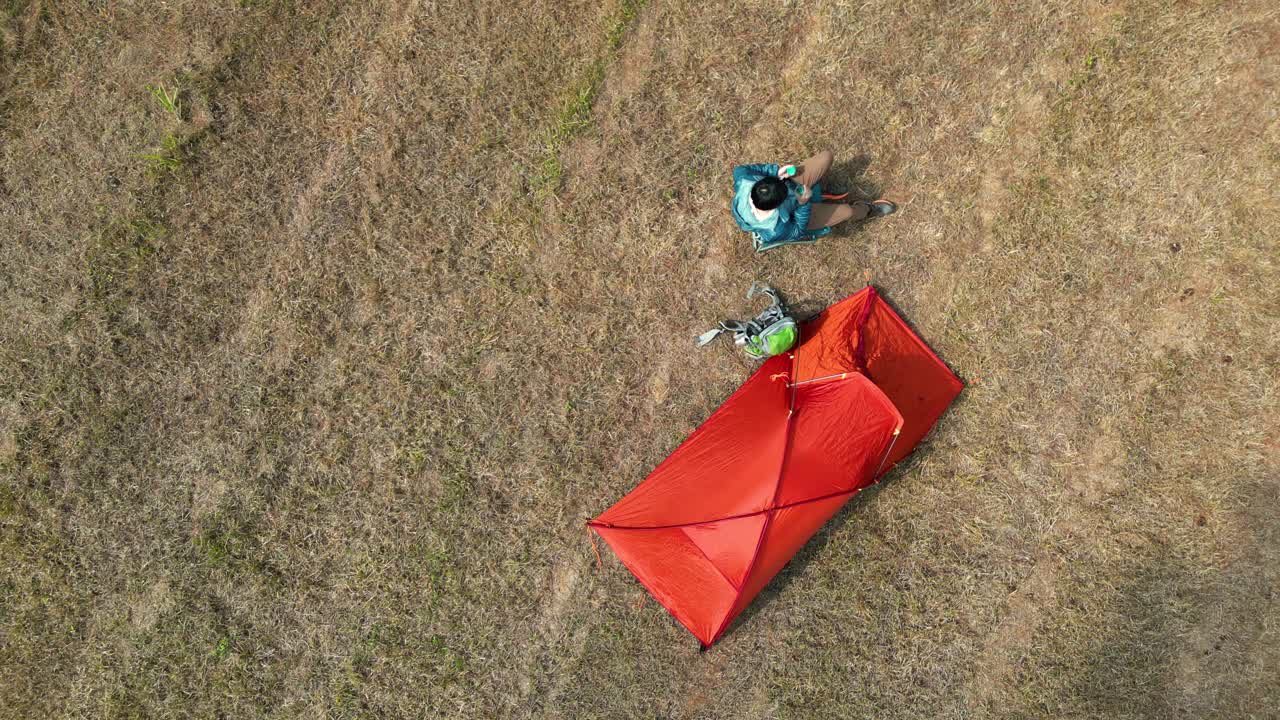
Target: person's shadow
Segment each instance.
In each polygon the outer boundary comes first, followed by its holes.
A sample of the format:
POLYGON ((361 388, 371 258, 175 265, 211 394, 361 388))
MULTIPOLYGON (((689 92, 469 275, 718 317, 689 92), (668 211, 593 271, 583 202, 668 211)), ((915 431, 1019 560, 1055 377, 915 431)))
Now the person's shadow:
POLYGON ((838 161, 833 163, 822 183, 825 192, 849 192, 849 199, 872 201, 879 198, 883 188, 877 183, 867 178, 865 174, 872 160, 869 155, 862 154, 842 162, 838 161))
MULTIPOLYGON (((883 188, 877 183, 866 177, 865 173, 871 162, 871 156, 863 154, 844 161, 835 161, 822 182, 823 191, 829 194, 850 193, 844 202, 861 200, 868 201, 879 199, 883 188)), ((850 234, 860 232, 866 228, 867 223, 854 221, 838 224, 833 229, 834 234, 850 234)))

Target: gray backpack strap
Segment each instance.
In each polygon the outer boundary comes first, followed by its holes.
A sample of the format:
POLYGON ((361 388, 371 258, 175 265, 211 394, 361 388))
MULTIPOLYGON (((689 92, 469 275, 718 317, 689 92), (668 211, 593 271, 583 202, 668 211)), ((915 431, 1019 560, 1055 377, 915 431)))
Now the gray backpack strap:
POLYGON ((696 347, 702 347, 710 343, 724 331, 722 327, 716 327, 696 337, 696 347))
POLYGON ((766 283, 754 282, 747 294, 747 300, 751 299, 758 294, 764 294, 770 298, 770 306, 763 311, 753 320, 761 329, 781 320, 787 316, 786 309, 778 292, 766 283))
POLYGON ((746 326, 735 321, 722 321, 714 328, 698 336, 696 342, 696 347, 703 347, 711 342, 722 333, 729 332, 739 334, 747 330, 746 326))

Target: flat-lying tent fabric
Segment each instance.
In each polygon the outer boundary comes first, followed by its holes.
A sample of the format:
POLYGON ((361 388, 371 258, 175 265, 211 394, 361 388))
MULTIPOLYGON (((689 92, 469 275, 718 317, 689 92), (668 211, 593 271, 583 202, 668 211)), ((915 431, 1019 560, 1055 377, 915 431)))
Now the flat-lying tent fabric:
POLYGON ((816 531, 852 497, 910 453, 963 388, 963 384, 870 285, 801 326, 801 341, 791 353, 770 358, 633 491, 588 524, 660 603, 705 646, 710 646, 816 531))

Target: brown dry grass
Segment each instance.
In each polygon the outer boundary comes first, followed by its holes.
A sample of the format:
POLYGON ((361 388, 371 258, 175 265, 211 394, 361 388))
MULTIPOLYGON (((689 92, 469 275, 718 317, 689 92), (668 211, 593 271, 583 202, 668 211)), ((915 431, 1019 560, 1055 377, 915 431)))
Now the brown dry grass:
POLYGON ((0 715, 8 717, 1270 717, 1280 705, 1280 488, 1280 200, 1280 15, 1272 2, 845 3, 425 3, 406 0, 82 3, 0 2, 0 715), (749 280, 767 277, 814 309, 861 286, 864 268, 971 386, 916 458, 827 527, 714 650, 704 655, 609 555, 597 571, 580 522, 622 495, 749 372, 728 347, 698 354, 685 340, 715 319, 741 313, 749 280), (836 151, 838 181, 903 201, 900 216, 801 248, 756 257, 725 213, 728 169, 741 160, 794 159, 821 146, 836 151), (183 112, 165 113, 146 87, 178 89, 183 112))

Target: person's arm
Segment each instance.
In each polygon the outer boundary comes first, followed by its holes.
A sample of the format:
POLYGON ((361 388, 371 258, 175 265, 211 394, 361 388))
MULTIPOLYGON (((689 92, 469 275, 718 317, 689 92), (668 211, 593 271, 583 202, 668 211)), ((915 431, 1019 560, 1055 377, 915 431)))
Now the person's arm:
POLYGON ((801 236, 806 229, 810 219, 812 211, 812 206, 807 199, 796 207, 792 216, 792 225, 790 237, 787 239, 793 239, 801 236))

